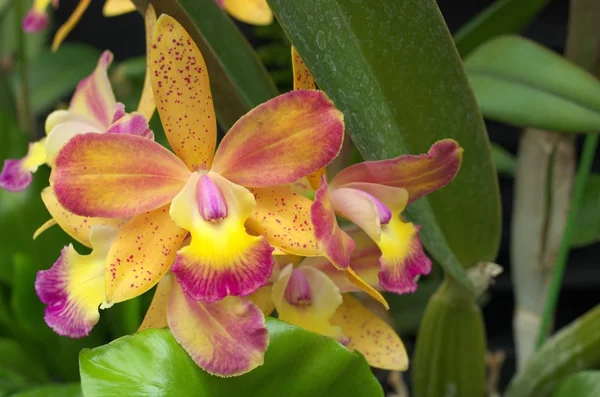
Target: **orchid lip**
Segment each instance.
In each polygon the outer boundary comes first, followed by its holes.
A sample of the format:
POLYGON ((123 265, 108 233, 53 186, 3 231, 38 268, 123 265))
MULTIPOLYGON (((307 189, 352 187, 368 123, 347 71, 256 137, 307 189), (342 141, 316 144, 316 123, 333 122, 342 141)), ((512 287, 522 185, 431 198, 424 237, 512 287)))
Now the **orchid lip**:
POLYGON ((301 270, 293 269, 287 285, 285 291, 285 297, 288 302, 293 305, 300 306, 307 306, 311 304, 311 291, 309 283, 306 276, 301 270))
POLYGON ((376 208, 380 219, 380 224, 387 224, 390 222, 392 215, 391 210, 379 200, 375 197, 367 192, 360 191, 365 195, 372 201, 376 208))
POLYGON ((218 222, 227 217, 228 213, 227 205, 224 197, 218 186, 215 183, 208 175, 200 175, 196 186, 196 190, 198 203, 198 207, 200 214, 205 221, 212 222, 218 222))

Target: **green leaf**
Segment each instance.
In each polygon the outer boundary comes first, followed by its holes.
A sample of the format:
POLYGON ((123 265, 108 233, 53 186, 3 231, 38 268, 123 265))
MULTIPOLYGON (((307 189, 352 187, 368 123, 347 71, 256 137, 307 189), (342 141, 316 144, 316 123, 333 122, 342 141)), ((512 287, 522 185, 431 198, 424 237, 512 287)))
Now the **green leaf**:
POLYGON ((476 49, 465 61, 465 67, 483 114, 487 118, 524 128, 529 127, 562 132, 600 132, 600 83, 594 76, 555 53, 529 40, 516 36, 504 36, 489 41, 476 49))
POLYGON ((363 357, 359 354, 350 352, 333 339, 318 335, 271 318, 266 318, 270 336, 270 345, 266 354, 264 365, 243 376, 231 378, 219 378, 203 372, 176 341, 167 329, 157 329, 144 331, 133 336, 126 336, 96 349, 81 351, 80 362, 83 393, 90 396, 170 396, 218 397, 241 396, 253 397, 288 396, 322 396, 333 397, 338 396, 369 397, 384 396, 381 387, 363 357))
POLYGON ((82 397, 81 386, 77 383, 75 384, 65 384, 47 385, 39 387, 32 388, 12 395, 11 397, 82 397))
POLYGON ((48 110, 60 99, 71 92, 76 86, 79 81, 93 72, 99 59, 100 53, 97 49, 86 45, 65 43, 61 46, 60 51, 53 52, 49 49, 42 50, 30 63, 30 78, 32 109, 36 113, 48 110))
POLYGON ((517 373, 510 383, 504 397, 545 397, 550 395, 557 385, 570 375, 582 370, 596 368, 600 363, 600 309, 600 305, 597 306, 569 325, 561 330, 548 340, 529 360, 523 369, 517 373))
POLYGON ((43 367, 23 350, 16 341, 8 339, 0 338, 0 394, 2 390, 15 391, 23 388, 30 384, 49 381, 49 378, 43 367))
MULTIPOLYGON (((255 52, 234 23, 214 0, 149 0, 154 5, 158 16, 163 13, 173 16, 187 30, 200 49, 205 59, 210 76, 212 93, 219 123, 225 132, 243 115, 256 106, 277 95, 277 91, 273 82, 255 52)), ((141 10, 145 10, 149 1, 145 0, 133 0, 141 10)))
POLYGON ((0 114, 4 117, 15 119, 17 114, 16 109, 15 97, 13 91, 6 74, 0 69, 0 114))
POLYGON ((591 174, 588 179, 585 189, 582 201, 577 218, 577 225, 574 229, 571 238, 571 245, 575 247, 583 247, 600 241, 600 174, 591 174))
POLYGON ((561 383, 554 393, 552 397, 577 397, 600 396, 600 371, 584 371, 579 373, 578 373, 571 376, 561 383))
POLYGON ((512 33, 520 33, 543 8, 548 4, 549 0, 497 0, 474 17, 454 34, 454 38, 457 49, 462 57, 466 56, 480 44, 496 36, 512 33))
POLYGON ((492 152, 492 156, 497 172, 501 174, 505 174, 510 176, 514 176, 516 169, 516 160, 515 156, 499 145, 494 143, 491 144, 492 152))
POLYGON ((429 300, 441 284, 440 281, 432 281, 428 280, 419 282, 419 287, 415 293, 399 295, 388 293, 384 294, 386 299, 390 305, 390 313, 394 321, 395 329, 400 335, 412 335, 416 334, 422 319, 429 300))
POLYGON ((347 131, 366 160, 386 159, 409 153, 414 154, 426 152, 433 143, 443 138, 454 138, 465 148, 462 168, 456 179, 445 188, 415 203, 407 210, 411 220, 423 226, 420 236, 429 252, 452 276, 471 289, 472 285, 462 268, 481 260, 493 260, 497 252, 500 235, 500 221, 498 189, 487 136, 475 101, 450 36, 434 0, 403 2, 395 0, 372 1, 366 0, 317 0, 309 2, 269 0, 269 4, 321 87, 344 113, 347 131))

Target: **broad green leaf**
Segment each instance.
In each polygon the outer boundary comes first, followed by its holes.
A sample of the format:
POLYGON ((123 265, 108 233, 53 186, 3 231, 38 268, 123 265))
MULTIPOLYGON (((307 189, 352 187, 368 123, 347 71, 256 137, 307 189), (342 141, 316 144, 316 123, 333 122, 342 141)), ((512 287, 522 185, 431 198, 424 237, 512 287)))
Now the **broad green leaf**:
POLYGON ((457 31, 454 35, 455 44, 461 56, 465 57, 480 44, 496 36, 511 33, 520 33, 543 8, 548 4, 549 0, 497 0, 474 17, 457 31))
POLYGON ((11 397, 82 397, 81 387, 78 383, 76 384, 59 384, 47 385, 39 387, 35 387, 12 395, 11 397))
POLYGON ((498 189, 487 136, 476 104, 447 28, 433 0, 402 2, 395 0, 372 1, 366 0, 317 0, 309 2, 269 0, 270 5, 286 32, 315 77, 319 85, 344 113, 347 131, 366 160, 386 159, 409 153, 414 154, 426 152, 433 143, 443 138, 455 138, 465 149, 462 168, 457 178, 446 187, 411 206, 408 212, 410 219, 423 226, 420 236, 429 252, 455 278, 468 288, 471 284, 462 269, 481 260, 493 260, 497 252, 500 235, 500 221, 498 189))
POLYGON ((600 81, 581 68, 571 63, 559 55, 529 40, 516 36, 503 36, 487 42, 475 50, 465 61, 465 67, 483 114, 487 118, 524 128, 529 127, 562 132, 600 132, 600 81))
POLYGON ((553 397, 583 397, 600 396, 600 371, 582 371, 584 372, 577 373, 569 377, 559 385, 559 386, 553 394, 553 397))
POLYGON ((79 81, 93 72, 100 56, 100 51, 87 45, 66 43, 61 46, 60 51, 53 52, 48 48, 41 52, 30 62, 30 79, 32 108, 35 113, 49 110, 58 100, 67 95, 74 89, 79 81))
POLYGON ((579 212, 577 218, 577 225, 574 229, 571 238, 571 245, 575 247, 583 247, 600 241, 600 174, 591 174, 587 181, 582 202, 579 208, 579 212))
POLYGON ((570 375, 579 371, 596 368, 600 363, 600 309, 600 304, 551 337, 529 360, 523 369, 512 378, 504 397, 547 397, 552 393, 556 386, 570 375))
POLYGON ((259 397, 284 396, 288 397, 313 396, 334 397, 338 396, 369 397, 384 396, 381 387, 363 357, 359 354, 350 352, 333 339, 315 334, 271 318, 266 318, 270 336, 270 345, 266 354, 264 365, 243 376, 230 378, 219 378, 203 372, 175 340, 168 329, 147 330, 132 336, 127 336, 95 349, 81 351, 80 362, 83 392, 87 396, 164 396, 225 397, 236 396, 259 397))
POLYGON ((170 15, 183 25, 199 47, 205 59, 211 82, 211 87, 219 124, 226 131, 243 115, 256 106, 277 95, 277 91, 273 82, 250 45, 233 22, 219 6, 215 0, 133 0, 140 10, 145 10, 149 2, 153 4, 158 16, 162 13, 170 15))
POLYGON ((497 172, 501 174, 505 174, 510 176, 514 176, 516 169, 516 160, 515 156, 499 145, 494 143, 491 144, 492 152, 492 156, 497 172))

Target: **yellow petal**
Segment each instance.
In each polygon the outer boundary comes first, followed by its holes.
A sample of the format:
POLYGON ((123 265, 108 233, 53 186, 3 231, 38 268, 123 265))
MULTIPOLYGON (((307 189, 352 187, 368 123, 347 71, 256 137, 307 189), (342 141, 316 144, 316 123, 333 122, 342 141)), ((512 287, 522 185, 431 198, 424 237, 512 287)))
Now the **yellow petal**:
MULTIPOLYGON (((156 106, 150 78, 150 67, 149 62, 147 62, 144 83, 137 111, 146 117, 147 120, 151 120, 155 110, 156 106)), ((155 10, 152 4, 148 4, 145 15, 146 48, 147 61, 150 59, 150 55, 152 43, 152 38, 153 36, 157 18, 155 10)))
POLYGON ((248 299, 256 305, 262 311, 264 316, 268 316, 274 311, 275 307, 271 297, 272 291, 272 285, 266 285, 258 290, 253 294, 248 296, 248 299))
POLYGON ((168 326, 167 317, 167 306, 172 286, 172 275, 168 274, 163 277, 163 278, 158 284, 152 301, 140 326, 138 332, 148 329, 164 328, 168 326))
MULTIPOLYGON (((292 46, 291 49, 292 62, 294 78, 294 90, 303 89, 316 89, 316 84, 314 78, 306 65, 296 50, 294 46, 292 46)), ((315 188, 316 190, 320 185, 320 177, 317 181, 318 183, 315 188)))
POLYGON ((223 6, 228 13, 238 20, 249 24, 258 25, 268 25, 272 23, 273 19, 273 15, 266 1, 267 0, 223 0, 222 2, 223 6))
POLYGON ((373 287, 366 282, 359 276, 350 268, 344 269, 344 271, 349 280, 354 284, 361 290, 366 293, 379 302, 384 306, 386 310, 389 310, 389 305, 385 299, 382 294, 373 287))
POLYGON ((408 357, 404 346, 400 338, 392 328, 384 321, 371 312, 349 294, 344 294, 342 302, 330 322, 340 327, 345 335, 350 340, 347 346, 350 350, 356 350, 363 354, 370 366, 388 370, 405 371, 408 367, 408 357))
POLYGON ((116 16, 135 11, 136 7, 131 0, 107 0, 104 5, 103 12, 104 16, 109 17, 116 16))
POLYGON ((53 218, 47 221, 37 229, 36 230, 33 235, 33 239, 35 240, 39 235, 50 228, 51 227, 57 225, 57 221, 53 218))

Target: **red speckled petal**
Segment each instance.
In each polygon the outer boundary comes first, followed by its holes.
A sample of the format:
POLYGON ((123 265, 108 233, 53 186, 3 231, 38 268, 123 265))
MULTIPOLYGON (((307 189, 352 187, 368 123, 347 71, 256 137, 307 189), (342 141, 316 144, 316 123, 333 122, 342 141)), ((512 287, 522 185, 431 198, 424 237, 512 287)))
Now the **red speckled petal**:
POLYGON ((346 185, 350 183, 363 182, 392 186, 406 189, 409 194, 409 204, 417 199, 434 191, 448 184, 456 175, 460 168, 463 150, 455 140, 445 139, 435 143, 427 154, 401 156, 387 160, 362 162, 349 167, 339 172, 331 182, 332 186, 346 185))
POLYGON ((158 284, 152 301, 138 330, 138 332, 148 329, 164 328, 168 326, 167 313, 167 306, 172 287, 172 275, 167 273, 158 284))
POLYGON ((52 217, 65 232, 82 244, 86 246, 91 247, 89 236, 92 227, 98 225, 110 226, 118 230, 128 221, 120 218, 95 218, 79 216, 72 213, 63 208, 59 203, 51 187, 46 187, 41 194, 42 200, 52 217))
POLYGON ((78 215, 118 218, 126 218, 158 208, 169 203, 185 184, 190 174, 184 163, 172 153, 159 144, 147 138, 126 134, 100 134, 90 133, 75 136, 61 149, 56 159, 51 178, 51 184, 61 205, 68 210, 78 215))
POLYGON ((108 256, 105 276, 106 288, 106 300, 109 304, 121 302, 138 296, 150 289, 166 274, 173 262, 176 254, 187 233, 172 221, 169 214, 169 207, 167 206, 134 217, 123 227, 111 249, 108 256))
POLYGON ((248 187, 265 187, 291 183, 329 164, 338 154, 342 145, 344 133, 343 115, 323 92, 314 90, 299 90, 280 95, 258 106, 239 119, 222 140, 215 155, 212 170, 219 173, 233 182, 248 187))
POLYGON ((213 375, 224 377, 239 376, 263 364, 264 355, 269 343, 269 337, 262 312, 253 303, 246 299, 238 297, 228 297, 221 301, 211 303, 197 302, 185 295, 178 284, 174 282, 168 305, 167 314, 169 326, 175 338, 201 368, 213 375))
POLYGON ((208 74, 204 59, 194 41, 180 24, 169 15, 161 15, 156 24, 149 59, 151 81, 157 108, 169 142, 177 155, 193 170, 208 169, 211 165, 216 143, 216 122, 208 74))
POLYGON ((294 78, 294 90, 303 89, 316 89, 316 84, 314 78, 306 65, 296 50, 294 46, 292 46, 291 49, 292 62, 294 78))
POLYGON ((312 256, 321 255, 310 217, 310 210, 312 201, 286 187, 280 186, 268 188, 259 188, 251 190, 255 197, 256 205, 245 225, 254 232, 266 236, 268 242, 273 246, 287 253, 303 256, 312 256))
POLYGON ((344 294, 342 303, 332 318, 331 323, 340 327, 349 341, 347 345, 348 349, 359 351, 371 366, 387 370, 404 371, 408 368, 408 358, 406 350, 400 338, 390 325, 375 315, 349 294, 344 294))

